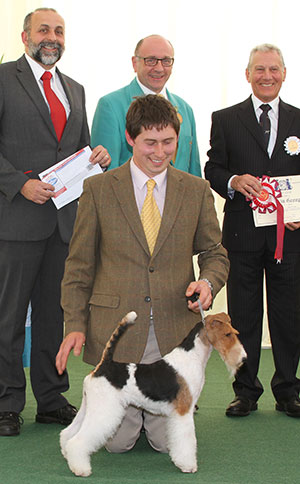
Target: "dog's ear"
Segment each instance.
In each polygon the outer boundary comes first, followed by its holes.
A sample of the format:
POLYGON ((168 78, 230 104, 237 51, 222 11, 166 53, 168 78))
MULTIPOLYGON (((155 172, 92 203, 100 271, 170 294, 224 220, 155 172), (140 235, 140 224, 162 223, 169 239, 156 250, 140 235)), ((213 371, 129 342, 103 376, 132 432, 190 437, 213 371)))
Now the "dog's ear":
POLYGON ((207 324, 211 324, 218 321, 218 322, 223 323, 227 323, 231 324, 231 320, 228 314, 227 314, 223 312, 222 313, 218 313, 214 315, 210 315, 205 318, 207 324))
POLYGON ((213 316, 209 316, 205 318, 206 324, 207 329, 208 327, 212 329, 217 328, 215 327, 219 327, 224 323, 218 319, 217 319, 213 316))

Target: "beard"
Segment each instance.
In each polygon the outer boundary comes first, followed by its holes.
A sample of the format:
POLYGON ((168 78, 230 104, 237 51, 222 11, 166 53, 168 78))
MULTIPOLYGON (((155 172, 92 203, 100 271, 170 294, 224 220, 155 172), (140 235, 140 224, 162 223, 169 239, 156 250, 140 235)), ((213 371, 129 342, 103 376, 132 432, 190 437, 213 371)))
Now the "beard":
POLYGON ((28 42, 28 54, 35 60, 40 63, 44 65, 54 65, 61 57, 65 49, 62 45, 57 42, 47 42, 43 41, 36 45, 29 37, 28 42), (56 52, 48 52, 45 50, 43 50, 43 47, 48 47, 52 49, 56 49, 56 52))

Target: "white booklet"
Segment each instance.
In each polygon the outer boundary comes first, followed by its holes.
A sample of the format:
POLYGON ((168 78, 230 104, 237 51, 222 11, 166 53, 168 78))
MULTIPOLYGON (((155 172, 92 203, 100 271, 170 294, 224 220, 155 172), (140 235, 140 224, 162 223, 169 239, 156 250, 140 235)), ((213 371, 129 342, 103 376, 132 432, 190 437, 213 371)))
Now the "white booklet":
POLYGON ((52 166, 39 174, 41 180, 54 186, 55 190, 52 200, 57 208, 58 209, 79 198, 82 192, 84 180, 89 177, 103 172, 103 171, 99 164, 92 165, 89 161, 92 152, 89 146, 87 146, 65 159, 52 166))

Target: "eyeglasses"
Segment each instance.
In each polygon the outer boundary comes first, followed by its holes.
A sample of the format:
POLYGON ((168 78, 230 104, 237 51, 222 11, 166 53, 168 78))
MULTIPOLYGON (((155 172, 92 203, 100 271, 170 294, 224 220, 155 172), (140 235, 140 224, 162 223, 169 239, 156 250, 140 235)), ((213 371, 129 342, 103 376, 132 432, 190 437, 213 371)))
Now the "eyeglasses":
POLYGON ((147 66, 153 67, 157 65, 159 61, 161 62, 162 66, 166 67, 170 67, 172 66, 174 62, 174 58, 168 57, 163 58, 149 57, 142 57, 137 55, 136 57, 144 60, 144 64, 147 66))

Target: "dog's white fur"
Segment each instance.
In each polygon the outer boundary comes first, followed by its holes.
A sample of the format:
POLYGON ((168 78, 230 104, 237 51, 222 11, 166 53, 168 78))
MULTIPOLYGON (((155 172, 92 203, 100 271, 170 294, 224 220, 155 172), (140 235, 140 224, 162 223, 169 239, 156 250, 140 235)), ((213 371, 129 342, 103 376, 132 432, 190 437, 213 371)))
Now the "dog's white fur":
MULTIPOLYGON (((72 472, 78 476, 89 476, 91 472, 90 456, 105 444, 109 438, 113 436, 121 423, 128 406, 133 405, 144 409, 154 414, 167 416, 167 438, 170 457, 176 466, 180 468, 182 472, 192 473, 197 471, 196 449, 197 445, 193 418, 194 408, 203 387, 205 378, 205 368, 213 347, 217 349, 232 375, 241 365, 246 356, 245 350, 236 336, 237 332, 230 324, 230 319, 226 314, 220 313, 223 319, 220 323, 220 315, 206 317, 206 326, 199 331, 195 338, 193 348, 187 351, 182 347, 177 347, 163 358, 176 372, 180 389, 174 401, 153 401, 142 393, 136 384, 135 373, 138 365, 131 363, 126 365, 129 372, 129 377, 122 389, 118 389, 103 376, 95 376, 96 370, 100 367, 105 356, 105 349, 101 361, 95 370, 85 378, 83 389, 83 400, 79 411, 73 422, 61 432, 60 437, 61 450, 72 472)), ((136 313, 132 312, 127 314, 120 324, 132 324, 136 317, 136 313)))

